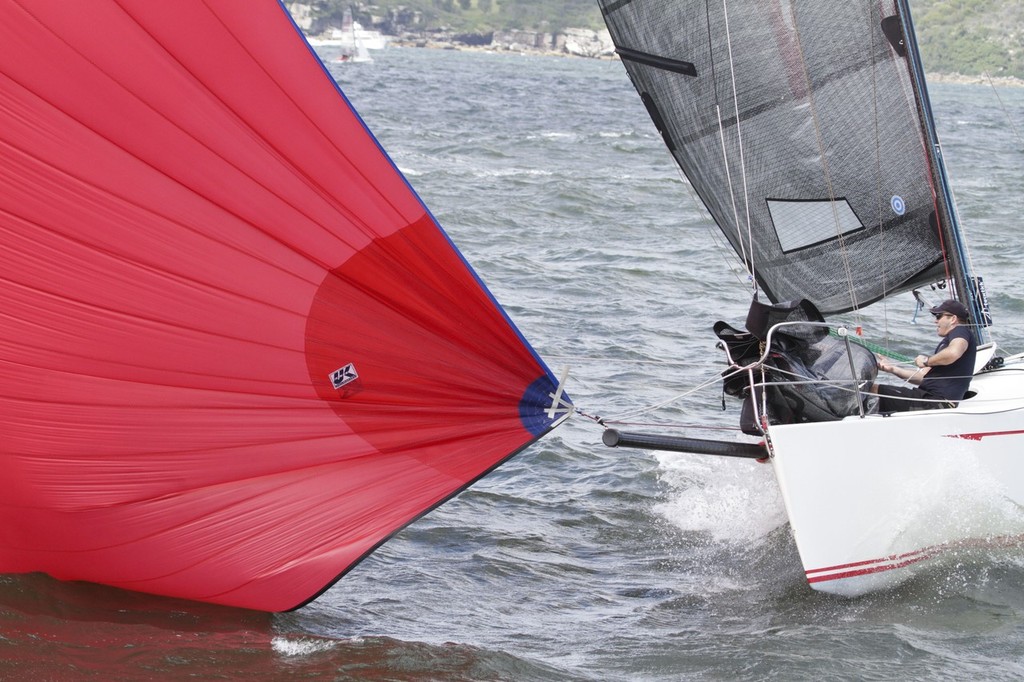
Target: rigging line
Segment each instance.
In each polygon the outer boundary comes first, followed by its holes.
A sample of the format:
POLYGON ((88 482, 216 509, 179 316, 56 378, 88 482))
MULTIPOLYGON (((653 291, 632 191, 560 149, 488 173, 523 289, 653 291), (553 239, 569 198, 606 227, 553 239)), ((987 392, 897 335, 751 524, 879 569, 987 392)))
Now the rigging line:
MULTIPOLYGON (((934 173, 929 173, 929 183, 933 197, 933 209, 937 218, 942 215, 939 204, 943 191, 948 200, 941 203, 947 209, 951 228, 955 226, 961 237, 958 241, 953 234, 950 246, 951 254, 947 252, 945 233, 941 226, 941 220, 937 221, 940 246, 944 261, 946 279, 950 282, 958 298, 969 301, 975 298, 977 289, 974 265, 966 228, 960 217, 960 213, 951 172, 945 161, 937 130, 932 129, 931 146, 935 154, 935 158, 926 154, 926 160, 930 169, 937 168, 945 177, 945 181, 937 188, 934 173), (963 279, 966 291, 959 291, 957 279, 950 270, 950 260, 960 265, 960 275, 963 279)), ((980 319, 975 322, 979 333, 984 333, 985 326, 980 319)), ((929 131, 923 126, 922 133, 927 136, 929 131)))
MULTIPOLYGON (((706 207, 696 194, 692 185, 681 168, 677 167, 677 172, 687 188, 693 203, 697 208, 702 222, 716 248, 716 251, 720 254, 728 272, 734 276, 739 284, 744 287, 748 284, 735 271, 729 253, 735 254, 734 250, 721 242, 722 234, 714 219, 706 209, 706 207)), ((746 257, 741 257, 740 265, 746 272, 746 257)), ((753 280, 752 274, 748 274, 748 280, 753 280)))
POLYGON ((741 432, 741 428, 737 426, 730 427, 724 426, 711 426, 706 424, 696 423, 655 422, 623 422, 608 420, 604 420, 604 424, 613 424, 617 426, 645 427, 671 429, 679 429, 713 431, 741 432))
POLYGON ((664 407, 689 396, 695 393, 723 380, 723 376, 717 375, 714 378, 710 379, 688 391, 658 403, 613 417, 604 419, 603 421, 621 421, 644 415, 664 407))
MULTIPOLYGON (((740 253, 741 259, 749 270, 756 290, 756 278, 752 255, 753 249, 752 241, 750 241, 750 248, 751 254, 748 258, 747 251, 748 242, 744 240, 742 235, 734 184, 732 176, 722 120, 720 107, 716 104, 716 114, 719 124, 719 133, 722 151, 723 163, 726 175, 735 228, 736 240, 740 253)), ((748 231, 747 240, 751 239, 748 231)))
MULTIPOLYGON (((875 41, 879 36, 873 28, 875 18, 870 7, 867 11, 867 20, 872 42, 872 62, 871 77, 873 117, 876 158, 876 219, 879 232, 878 246, 880 255, 886 252, 886 235, 884 219, 885 206, 882 196, 882 148, 879 127, 880 116, 878 107, 879 103, 878 88, 878 53, 875 41)), ((881 264, 882 308, 883 328, 887 342, 890 337, 888 294, 889 289, 888 280, 887 259, 881 257, 877 259, 881 264)))
POLYGON ((822 133, 821 124, 816 103, 814 86, 808 68, 807 60, 802 41, 800 27, 796 14, 795 2, 789 5, 792 22, 794 36, 807 89, 807 101, 814 126, 815 136, 821 160, 823 172, 823 178, 826 184, 835 223, 838 244, 847 280, 847 286, 850 296, 852 310, 859 316, 859 307, 854 286, 852 270, 849 255, 846 247, 840 220, 834 187, 828 161, 827 150, 822 133))
MULTIPOLYGON (((847 336, 851 343, 861 346, 870 351, 881 354, 888 358, 903 362, 909 363, 913 361, 913 358, 891 351, 887 346, 883 346, 864 339, 854 338, 847 336)), ((829 335, 836 338, 840 338, 838 332, 830 328, 829 335)))
MULTIPOLYGON (((568 362, 589 362, 606 364, 612 361, 621 363, 621 359, 611 359, 607 356, 582 356, 554 355, 544 354, 543 356, 546 360, 568 362)), ((649 365, 659 367, 687 367, 692 363, 686 363, 681 361, 661 360, 644 360, 638 359, 628 361, 628 365, 649 365)))
POLYGON ((692 430, 735 432, 741 432, 741 427, 714 426, 698 423, 652 422, 640 422, 620 421, 589 414, 584 411, 577 409, 574 413, 591 421, 606 429, 610 425, 621 426, 661 428, 673 430, 683 429, 692 430))
MULTIPOLYGON (((736 231, 736 241, 739 248, 741 261, 745 269, 749 269, 752 285, 756 293, 756 278, 754 274, 752 253, 753 249, 751 241, 751 257, 747 257, 747 245, 742 238, 740 230, 740 223, 735 196, 735 190, 730 167, 721 110, 716 69, 716 65, 711 18, 710 2, 705 2, 705 10, 708 41, 708 48, 712 82, 715 94, 715 109, 719 132, 724 167, 736 231)), ((687 178, 687 182, 692 198, 695 191, 687 178)), ((719 246, 718 239, 715 235, 712 240, 719 246)), ((711 222, 717 224, 713 217, 709 215, 711 222)), ((698 201, 698 205, 703 206, 703 201, 698 201)), ((738 281, 745 286, 741 279, 737 277, 738 281)), ((715 233, 709 226, 709 232, 715 233)), ((737 116, 737 130, 739 120, 737 116)), ((728 262, 727 257, 723 256, 728 262)))
MULTIPOLYGON (((952 175, 950 169, 946 166, 946 175, 949 179, 947 190, 950 198, 951 205, 951 219, 958 227, 959 231, 963 237, 961 246, 961 250, 963 254, 964 263, 962 267, 972 274, 976 272, 974 265, 969 240, 967 238, 967 230, 962 220, 961 222, 959 208, 953 186, 952 175)), ((976 289, 977 285, 974 276, 965 280, 966 286, 970 289, 976 289)), ((983 330, 982 320, 977 320, 977 326, 979 330, 983 330)), ((966 291, 959 294, 962 296, 973 296, 966 291)), ((935 148, 939 147, 938 142, 935 148)), ((953 280, 955 288, 955 280, 953 280)))
MULTIPOLYGON (((753 265, 753 253, 752 238, 750 245, 750 256, 747 255, 747 245, 741 236, 739 218, 724 132, 723 120, 721 112, 716 65, 711 18, 710 1, 705 1, 706 28, 708 39, 708 48, 711 79, 715 94, 715 109, 722 151, 723 162, 736 231, 736 238, 742 267, 749 272, 749 282, 743 282, 742 278, 735 274, 738 283, 744 287, 749 283, 756 294, 757 283, 753 265)), ((708 224, 708 229, 714 243, 721 251, 729 272, 733 272, 732 265, 729 261, 726 253, 735 249, 722 249, 719 234, 708 224)), ((703 201, 694 196, 695 190, 679 166, 680 177, 685 178, 690 194, 697 206, 705 207, 703 201)), ((717 222, 708 212, 707 217, 708 222, 717 226, 717 222)), ((735 93, 735 83, 733 87, 735 93)))
POLYGON ((1019 142, 1024 143, 1019 132, 1002 99, 999 94, 997 89, 990 75, 986 72, 984 75, 993 91, 994 95, 995 95, 1015 137, 1019 142))
MULTIPOLYGON (((744 149, 735 70, 728 11, 728 0, 723 0, 722 7, 725 26, 725 34, 729 61, 730 77, 736 126, 737 142, 740 165, 740 171, 743 187, 743 195, 746 218, 747 240, 750 247, 750 255, 748 261, 755 294, 757 288, 756 267, 753 256, 753 242, 752 227, 750 215, 750 202, 745 163, 744 149)), ((725 151, 724 132, 722 128, 722 121, 719 112, 719 123, 723 146, 723 154, 725 151)), ((739 237, 740 223, 737 215, 736 218, 737 240, 742 241, 739 237)))

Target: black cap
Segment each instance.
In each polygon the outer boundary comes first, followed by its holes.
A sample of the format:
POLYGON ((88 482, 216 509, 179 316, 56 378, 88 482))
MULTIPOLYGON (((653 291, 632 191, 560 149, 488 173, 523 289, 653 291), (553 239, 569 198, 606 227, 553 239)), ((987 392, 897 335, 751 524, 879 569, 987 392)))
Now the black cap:
POLYGON ((949 313, 954 315, 964 321, 968 320, 970 316, 968 309, 962 304, 957 301, 951 299, 945 301, 934 307, 930 308, 930 312, 934 315, 939 315, 943 313, 949 313))

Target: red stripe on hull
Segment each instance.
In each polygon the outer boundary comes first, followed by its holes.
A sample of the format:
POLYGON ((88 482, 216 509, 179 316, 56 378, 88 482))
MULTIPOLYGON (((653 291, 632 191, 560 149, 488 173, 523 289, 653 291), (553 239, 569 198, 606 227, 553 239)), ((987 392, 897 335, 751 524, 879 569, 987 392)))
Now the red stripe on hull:
POLYGON ((983 539, 977 538, 941 544, 902 554, 882 558, 813 569, 805 571, 808 583, 817 583, 856 577, 903 568, 919 562, 935 558, 945 552, 956 549, 1001 548, 1017 546, 1024 542, 1024 534, 983 539))
MULTIPOLYGON (((881 565, 877 565, 855 570, 835 574, 812 577, 809 574, 807 579, 808 583, 824 582, 828 581, 854 577, 882 572, 895 569, 903 568, 927 559, 933 558, 934 555, 923 555, 896 563, 881 565)), ((819 571, 828 569, 818 569, 819 571)))
POLYGON ((1013 435, 1019 435, 1024 434, 1024 430, 1014 430, 1012 431, 1006 431, 982 433, 962 434, 950 434, 945 437, 979 441, 987 437, 1013 435))

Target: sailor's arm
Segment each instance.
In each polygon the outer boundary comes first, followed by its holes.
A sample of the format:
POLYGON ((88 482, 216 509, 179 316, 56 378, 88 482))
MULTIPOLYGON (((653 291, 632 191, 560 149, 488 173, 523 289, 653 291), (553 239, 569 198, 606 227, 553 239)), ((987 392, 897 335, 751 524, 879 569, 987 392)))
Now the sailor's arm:
MULTIPOLYGON (((899 378, 914 384, 919 384, 924 377, 928 372, 928 368, 918 369, 894 365, 888 362, 881 356, 878 356, 878 366, 881 371, 890 373, 899 378)), ((918 356, 914 363, 917 364, 917 360, 926 356, 918 356)))
POLYGON ((952 364, 958 360, 966 351, 968 347, 967 341, 962 338, 955 338, 950 341, 950 344, 934 355, 920 355, 915 358, 915 365, 921 368, 925 368, 952 364))

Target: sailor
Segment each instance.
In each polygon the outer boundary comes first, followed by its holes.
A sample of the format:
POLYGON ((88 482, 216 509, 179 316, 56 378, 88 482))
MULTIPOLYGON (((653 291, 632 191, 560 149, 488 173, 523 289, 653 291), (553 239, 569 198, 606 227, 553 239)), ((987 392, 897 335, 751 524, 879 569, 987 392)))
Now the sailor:
POLYGON ((932 355, 919 355, 914 359, 915 368, 899 367, 889 363, 879 356, 879 369, 916 385, 912 387, 875 384, 874 391, 880 395, 878 411, 882 413, 900 411, 952 407, 962 400, 968 389, 974 372, 976 349, 976 341, 968 326, 969 312, 965 306, 954 300, 947 300, 929 310, 935 318, 936 332, 942 339, 932 355))

